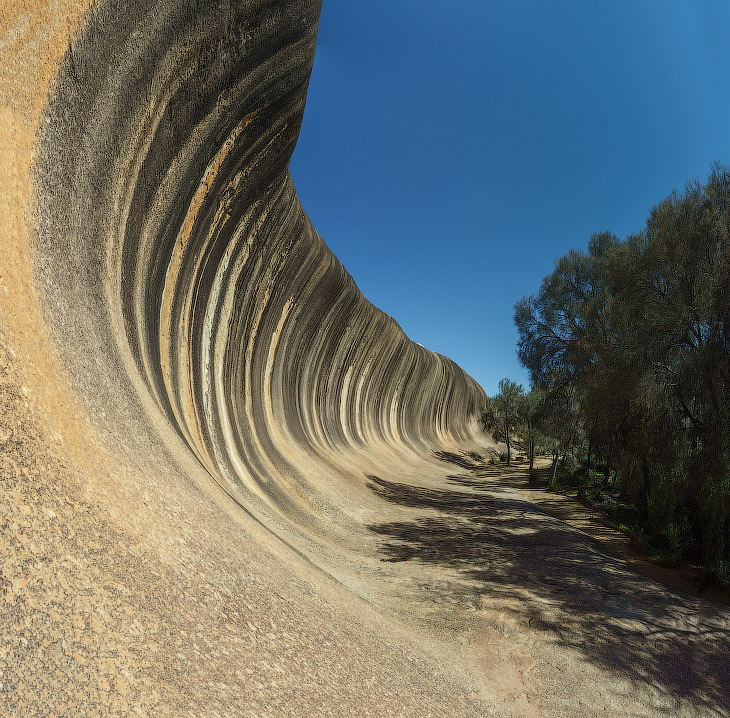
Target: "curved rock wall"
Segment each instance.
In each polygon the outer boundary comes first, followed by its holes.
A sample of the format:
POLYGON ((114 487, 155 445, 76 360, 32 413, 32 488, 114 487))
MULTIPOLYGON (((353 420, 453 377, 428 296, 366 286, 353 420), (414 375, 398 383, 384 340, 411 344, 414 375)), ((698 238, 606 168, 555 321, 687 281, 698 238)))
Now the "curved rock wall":
POLYGON ((451 362, 408 341, 393 320, 370 305, 309 223, 286 170, 299 131, 316 39, 319 3, 306 0, 8 0, 0 5, 0 621, 0 715, 51 715, 482 715, 452 648, 433 644, 434 659, 402 624, 410 604, 387 599, 404 580, 397 570, 385 581, 374 526, 388 508, 369 478, 445 474, 430 452, 472 437, 481 390, 451 362))
POLYGON ((36 266, 46 317, 64 362, 89 411, 114 444, 132 453, 144 422, 156 427, 160 413, 200 463, 238 503, 260 518, 274 513, 294 531, 325 523, 342 508, 331 497, 331 481, 317 484, 311 474, 324 473, 350 481, 367 454, 405 458, 430 454, 433 448, 466 444, 477 434, 476 416, 485 393, 451 361, 410 341, 392 318, 370 305, 316 232, 301 207, 287 170, 301 123, 316 37, 319 3, 313 0, 217 2, 104 0, 91 13, 65 57, 44 117, 35 168, 37 244, 36 266))

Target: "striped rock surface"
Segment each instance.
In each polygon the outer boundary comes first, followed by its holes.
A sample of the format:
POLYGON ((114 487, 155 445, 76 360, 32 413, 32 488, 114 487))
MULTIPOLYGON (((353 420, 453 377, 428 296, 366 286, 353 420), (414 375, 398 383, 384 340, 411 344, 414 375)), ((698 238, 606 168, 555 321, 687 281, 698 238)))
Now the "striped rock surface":
POLYGON ((332 512, 342 512, 342 500, 332 501, 330 473, 346 483, 343 466, 360 477, 358 452, 421 458, 437 445, 462 445, 475 437, 483 390, 453 362, 410 341, 391 317, 371 306, 313 228, 299 202, 286 167, 299 132, 315 47, 319 2, 149 3, 104 2, 89 16, 63 60, 43 118, 35 165, 37 237, 35 267, 47 321, 74 384, 80 386, 88 409, 126 453, 135 453, 140 413, 175 430, 177 450, 187 450, 235 501, 259 518, 280 520, 290 532, 306 528, 329 532, 332 512))
POLYGON ((381 560, 362 548, 376 541, 366 526, 382 505, 368 477, 440 472, 431 452, 474 445, 483 390, 453 362, 410 341, 394 320, 369 303, 314 229, 299 202, 287 168, 302 119, 320 12, 318 0, 123 0, 16 1, 0 9, 0 68, 3 256, 0 260, 3 476, 3 624, 14 627, 0 645, 0 703, 3 715, 438 715, 482 713, 468 686, 442 666, 399 623, 396 604, 376 615, 381 560))

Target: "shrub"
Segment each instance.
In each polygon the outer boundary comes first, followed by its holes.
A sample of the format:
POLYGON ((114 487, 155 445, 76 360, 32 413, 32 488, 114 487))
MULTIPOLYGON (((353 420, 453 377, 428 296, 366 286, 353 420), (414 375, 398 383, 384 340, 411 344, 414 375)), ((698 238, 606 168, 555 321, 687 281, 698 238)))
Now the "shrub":
POLYGON ((538 487, 540 484, 540 475, 538 471, 534 469, 529 472, 528 476, 528 480, 529 486, 534 487, 538 487))

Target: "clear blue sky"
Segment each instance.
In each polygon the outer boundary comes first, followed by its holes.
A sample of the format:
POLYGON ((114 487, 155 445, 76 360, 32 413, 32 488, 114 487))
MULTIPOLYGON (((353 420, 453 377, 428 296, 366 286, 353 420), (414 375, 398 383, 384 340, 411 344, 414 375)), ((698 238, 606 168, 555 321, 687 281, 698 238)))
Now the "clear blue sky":
POLYGON ((574 248, 585 248, 592 233, 608 229, 621 237, 640 229, 652 205, 691 179, 705 179, 714 160, 730 163, 730 2, 726 0, 551 0, 503 0, 370 0, 363 2, 324 0, 316 56, 301 135, 290 166, 304 209, 369 300, 396 319, 410 338, 455 360, 491 394, 504 375, 528 385, 527 375, 517 361, 512 305, 524 295, 535 293, 557 257, 574 248))

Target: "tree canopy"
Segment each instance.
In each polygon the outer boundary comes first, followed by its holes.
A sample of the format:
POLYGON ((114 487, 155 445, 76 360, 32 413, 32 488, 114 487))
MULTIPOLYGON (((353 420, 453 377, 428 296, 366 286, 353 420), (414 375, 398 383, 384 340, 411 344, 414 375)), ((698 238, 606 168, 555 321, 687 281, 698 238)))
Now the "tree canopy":
POLYGON ((506 444, 507 450, 507 464, 511 464, 511 454, 512 438, 520 422, 520 415, 524 392, 523 387, 508 379, 500 379, 498 394, 490 398, 489 404, 482 409, 481 420, 483 428, 491 433, 494 440, 506 444))
POLYGON ((674 192, 650 211, 644 230, 621 241, 608 232, 592 236, 586 252, 573 250, 560 259, 535 296, 525 297, 515 305, 515 320, 519 335, 518 354, 532 381, 559 416, 561 403, 566 411, 563 432, 577 422, 591 450, 618 471, 622 492, 639 507, 653 531, 675 551, 699 555, 723 583, 730 584, 730 307, 730 174, 723 166, 715 166, 705 184, 689 183, 682 193, 674 192), (570 420, 566 400, 571 395, 577 418, 570 420))

